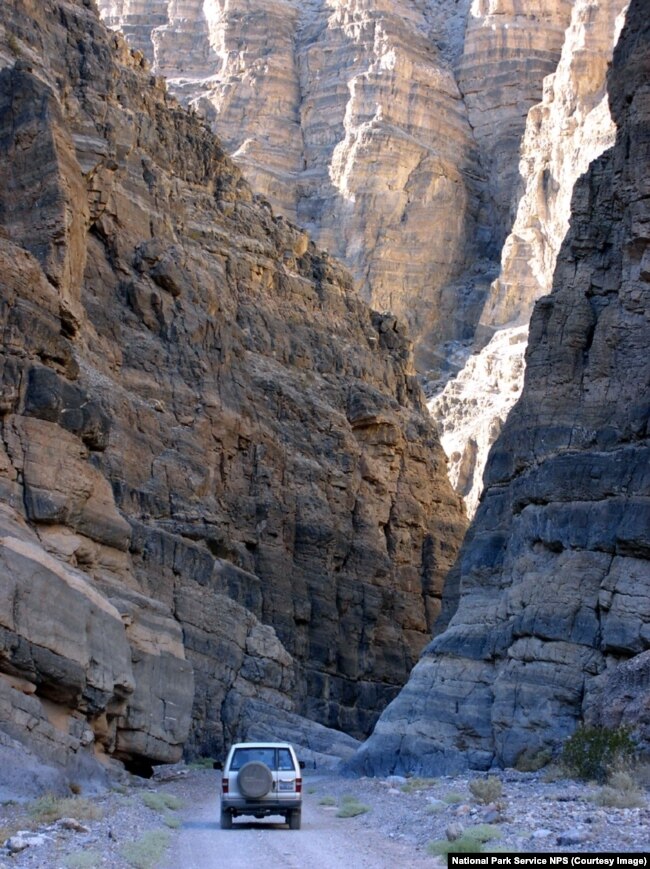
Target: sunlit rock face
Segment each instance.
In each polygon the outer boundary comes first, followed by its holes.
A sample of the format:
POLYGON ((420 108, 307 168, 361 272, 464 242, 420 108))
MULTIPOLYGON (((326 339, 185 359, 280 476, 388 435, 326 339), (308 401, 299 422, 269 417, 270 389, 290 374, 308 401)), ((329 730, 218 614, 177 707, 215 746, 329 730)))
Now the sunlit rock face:
POLYGON ((555 71, 563 44, 573 4, 571 0, 473 0, 468 15, 463 52, 458 65, 458 79, 487 178, 493 204, 492 218, 495 223, 495 241, 500 247, 512 223, 511 211, 515 203, 513 199, 518 182, 518 154, 529 108, 539 102, 543 78, 555 71))
POLYGON ((101 0, 99 7, 108 25, 121 28, 133 45, 141 49, 184 102, 195 104, 210 121, 252 184, 281 213, 308 229, 316 241, 351 267, 357 289, 377 310, 389 309, 407 322, 417 343, 418 367, 441 367, 440 345, 471 336, 496 265, 491 215, 478 151, 454 69, 463 52, 469 0, 363 2, 238 0, 228 3, 168 3, 163 23, 160 4, 138 4, 101 0))
MULTIPOLYGON (((520 191, 514 223, 502 249, 500 274, 491 286, 477 328, 478 356, 470 356, 464 369, 428 405, 438 422, 450 463, 451 479, 465 498, 470 516, 475 511, 483 486, 483 473, 489 449, 522 388, 527 329, 534 302, 550 290, 558 252, 569 225, 571 199, 575 182, 595 158, 614 142, 615 126, 610 115, 606 89, 606 72, 623 23, 626 4, 623 0, 602 0, 598 3, 580 0, 573 5, 570 24, 565 33, 561 56, 556 71, 544 79, 543 100, 529 110, 521 150, 515 192, 520 191), (513 328, 518 338, 513 344, 513 328)), ((507 148, 502 143, 493 145, 501 160, 507 148)), ((486 133, 495 137, 508 126, 487 129, 486 133)), ((504 179, 511 177, 499 171, 489 176, 504 179)))
POLYGON ((458 493, 464 498, 469 516, 474 516, 482 489, 482 478, 489 451, 500 432, 508 414, 519 397, 523 383, 524 359, 528 335, 527 325, 497 331, 487 346, 471 356, 457 377, 451 379, 440 394, 428 402, 429 409, 438 423, 442 445, 449 459, 450 481, 458 493))
POLYGON ((537 301, 532 314, 523 391, 491 451, 485 474, 486 489, 458 559, 447 580, 443 618, 447 629, 437 634, 415 668, 407 686, 383 714, 370 740, 360 750, 353 768, 373 772, 395 770, 432 774, 463 769, 527 763, 557 749, 581 721, 633 727, 643 749, 648 751, 648 649, 650 645, 650 408, 647 397, 650 380, 650 220, 648 127, 650 108, 650 25, 645 1, 632 0, 608 77, 609 105, 617 129, 615 141, 576 183, 572 199, 570 227, 558 254, 551 293, 537 301))

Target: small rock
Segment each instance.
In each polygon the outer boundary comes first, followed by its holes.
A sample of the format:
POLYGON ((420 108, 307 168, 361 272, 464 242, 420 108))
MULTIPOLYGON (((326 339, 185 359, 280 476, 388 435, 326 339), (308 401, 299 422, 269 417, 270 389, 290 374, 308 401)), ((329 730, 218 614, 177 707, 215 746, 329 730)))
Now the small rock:
POLYGON ((580 830, 574 829, 565 832, 557 836, 556 844, 565 846, 570 845, 582 844, 589 839, 589 833, 580 830))
POLYGON ((467 804, 460 804, 456 809, 455 815, 461 816, 468 815, 471 811, 471 807, 467 804))
POLYGON ((483 814, 482 818, 483 822, 490 824, 496 823, 501 820, 502 816, 500 812, 496 809, 489 809, 483 814))
POLYGON ((5 846, 11 855, 16 854, 21 852, 29 847, 36 847, 44 845, 50 838, 42 834, 38 834, 27 831, 20 831, 6 841, 5 846))
POLYGON ((11 855, 19 853, 29 847, 29 843, 24 840, 22 836, 19 834, 9 838, 5 843, 5 846, 11 855))
POLYGON ((540 838, 545 838, 552 835, 552 831, 550 830, 541 828, 537 830, 532 833, 531 838, 537 839, 540 838))
POLYGON ((441 800, 431 796, 428 800, 428 804, 432 807, 437 810, 442 810, 448 808, 448 804, 441 800))
POLYGON ((403 776, 396 775, 388 776, 386 780, 389 785, 393 786, 401 786, 407 783, 407 779, 403 776))
POLYGON ((401 795, 401 791, 398 789, 392 787, 387 790, 388 795, 389 794, 394 795, 401 795))
POLYGON ((447 826, 446 831, 446 836, 449 841, 455 841, 461 838, 464 832, 464 827, 460 824, 456 823, 452 823, 447 826))
POLYGON ((90 833, 90 828, 84 825, 74 818, 63 818, 58 821, 58 826, 63 829, 81 833, 90 833))

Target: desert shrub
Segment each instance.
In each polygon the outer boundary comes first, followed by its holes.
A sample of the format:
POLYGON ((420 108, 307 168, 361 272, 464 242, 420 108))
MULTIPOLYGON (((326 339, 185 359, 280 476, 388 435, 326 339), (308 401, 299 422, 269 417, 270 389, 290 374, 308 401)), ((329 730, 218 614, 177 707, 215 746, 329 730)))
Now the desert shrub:
POLYGON ((405 793, 412 793, 431 788, 437 783, 436 779, 428 778, 423 778, 413 777, 415 778, 408 779, 406 783, 401 786, 401 791, 405 793))
POLYGON ((65 866, 69 869, 96 869, 97 866, 101 865, 102 857, 100 852, 92 850, 78 852, 68 855, 65 859, 65 866))
POLYGON ((126 844, 122 848, 122 854, 126 861, 136 869, 151 869, 157 862, 161 860, 169 844, 169 834, 162 830, 154 830, 146 833, 139 839, 126 844))
POLYGON ((611 769, 618 764, 629 762, 634 754, 634 744, 626 728, 610 729, 602 727, 580 726, 565 743, 560 758, 561 765, 569 776, 588 781, 605 782, 611 769))
POLYGON ((547 766, 552 761, 552 752, 548 749, 533 751, 526 749, 518 757, 514 768, 521 772, 536 772, 547 766))
POLYGON ((443 856, 452 853, 480 853, 482 850, 482 844, 479 840, 468 835, 464 834, 463 836, 453 841, 443 840, 437 840, 429 843, 427 847, 427 852, 433 856, 443 856))
POLYGON ((324 795, 319 801, 319 805, 328 806, 335 806, 337 802, 335 797, 328 795, 324 795))
POLYGON ((14 34, 10 34, 7 39, 7 46, 11 52, 16 58, 21 54, 19 42, 14 34))
POLYGON ((172 829, 177 829, 181 827, 182 823, 181 818, 176 815, 172 814, 166 814, 163 819, 166 826, 172 829))
POLYGON ((350 795, 344 795, 341 799, 339 809, 336 814, 336 817, 343 818, 348 818, 360 815, 370 811, 371 807, 360 802, 357 797, 350 795))
POLYGON ((166 810, 177 810, 181 808, 183 804, 181 799, 172 795, 155 792, 149 792, 142 795, 142 802, 150 809, 162 812, 166 810))
POLYGON ((470 838, 473 838, 483 843, 500 838, 502 834, 500 829, 498 826, 487 824, 481 824, 468 827, 465 830, 464 835, 470 838))
POLYGON ((32 803, 29 807, 29 815, 39 822, 50 823, 64 817, 73 817, 77 819, 85 819, 96 820, 102 817, 101 809, 89 800, 77 797, 60 798, 51 794, 47 794, 32 803))
POLYGON ((194 770, 213 769, 213 759, 209 757, 200 757, 196 758, 187 764, 188 768, 194 770))
POLYGON ((494 776, 489 776, 486 778, 481 778, 475 779, 469 783, 469 789, 474 798, 479 802, 485 804, 491 803, 499 799, 502 795, 502 785, 500 780, 494 776))
POLYGON ((645 806, 645 799, 642 791, 633 777, 631 772, 622 768, 613 770, 608 777, 607 782, 595 795, 594 800, 598 805, 617 808, 639 808, 645 806))
POLYGON ((446 803, 451 804, 459 803, 463 801, 463 795, 457 792, 452 791, 444 795, 442 798, 446 803))
POLYGON ((7 840, 17 833, 20 829, 24 830, 35 825, 32 823, 24 823, 24 818, 15 820, 14 822, 0 826, 0 847, 4 846, 7 840))

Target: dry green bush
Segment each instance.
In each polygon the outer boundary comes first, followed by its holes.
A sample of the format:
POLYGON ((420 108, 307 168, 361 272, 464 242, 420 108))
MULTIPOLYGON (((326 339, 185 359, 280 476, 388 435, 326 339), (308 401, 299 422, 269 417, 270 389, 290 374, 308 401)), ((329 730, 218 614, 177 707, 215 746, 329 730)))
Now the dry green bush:
POLYGON ((136 869, 152 869, 162 858, 169 844, 169 833, 163 830, 154 830, 146 833, 139 839, 126 844, 122 848, 122 854, 126 861, 136 869))
POLYGON ((586 781, 596 781, 602 784, 606 781, 611 770, 622 764, 630 763, 634 754, 635 747, 628 730, 624 728, 611 729, 603 727, 594 727, 580 726, 564 744, 560 758, 561 765, 569 776, 586 781))
POLYGON ((483 843, 502 837, 502 831, 498 826, 489 824, 478 824, 480 825, 470 826, 465 829, 464 835, 478 840, 478 841, 483 843))
POLYGON ((474 798, 480 803, 485 804, 493 803, 501 797, 503 791, 501 782, 496 776, 489 776, 486 778, 481 778, 475 779, 469 783, 469 789, 474 798))
POLYGON ((196 758, 187 764, 188 768, 194 770, 213 769, 213 759, 209 757, 200 757, 196 758))
POLYGON ((427 852, 433 856, 443 856, 452 853, 481 853, 482 849, 482 843, 477 839, 466 835, 465 835, 453 841, 445 840, 437 840, 430 842, 427 846, 427 852))
POLYGON ((526 749, 518 757, 514 768, 521 772, 536 772, 545 767, 552 761, 552 753, 549 749, 534 751, 526 749))
POLYGON ((68 855, 65 859, 65 866, 69 869, 95 869, 102 864, 102 857, 101 853, 95 850, 89 850, 87 851, 81 851, 68 855))
POLYGON ((596 793, 594 800, 598 805, 616 808, 637 808, 644 807, 646 803, 643 792, 633 777, 632 773, 624 769, 616 769, 610 773, 606 784, 596 793))
POLYGON ((319 801, 319 805, 328 806, 335 806, 337 802, 335 797, 328 795, 324 795, 319 801))
POLYGON ((14 34, 10 34, 7 39, 7 46, 12 54, 17 57, 21 54, 20 45, 15 35, 14 34))
POLYGON ((462 802, 464 798, 461 793, 452 791, 446 794, 442 797, 443 801, 449 804, 453 804, 462 802))
POLYGON ((82 819, 97 820, 103 816, 100 808, 87 799, 76 797, 59 798, 51 794, 47 794, 32 803, 28 809, 30 816, 35 820, 42 823, 51 823, 65 817, 72 817, 78 820, 82 819))
POLYGON ((177 810, 182 808, 183 803, 181 799, 173 795, 156 792, 149 792, 142 795, 142 802, 150 809, 162 812, 166 810, 177 810))
POLYGON ((437 783, 437 780, 433 778, 423 778, 415 777, 407 780, 407 782, 401 786, 401 791, 405 793, 414 793, 434 787, 437 783))
POLYGON ((164 817, 164 822, 166 826, 172 829, 177 829, 181 827, 182 823, 182 819, 176 815, 170 814, 166 814, 164 817))
POLYGON ((343 818, 348 818, 360 815, 370 811, 371 807, 360 802, 356 796, 350 795, 345 795, 340 799, 339 809, 336 814, 336 817, 343 818))

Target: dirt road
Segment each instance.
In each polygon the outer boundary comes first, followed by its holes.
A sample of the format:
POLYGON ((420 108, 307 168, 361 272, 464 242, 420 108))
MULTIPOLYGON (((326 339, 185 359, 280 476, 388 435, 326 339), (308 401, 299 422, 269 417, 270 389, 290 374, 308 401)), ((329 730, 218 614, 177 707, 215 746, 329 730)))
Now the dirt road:
POLYGON ((349 819, 336 818, 336 809, 319 804, 319 794, 305 793, 301 831, 290 831, 280 817, 253 822, 245 818, 236 820, 231 831, 222 831, 219 827, 219 798, 214 792, 186 812, 183 825, 163 865, 163 869, 295 869, 390 869, 405 867, 409 869, 430 869, 437 863, 408 845, 392 841, 371 828, 363 816, 349 819))

